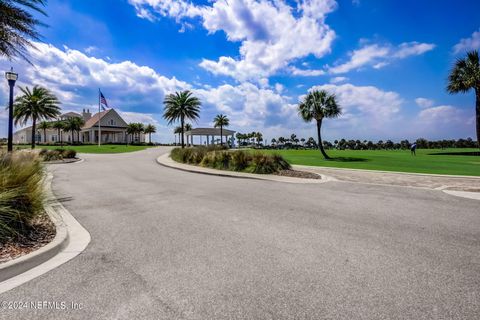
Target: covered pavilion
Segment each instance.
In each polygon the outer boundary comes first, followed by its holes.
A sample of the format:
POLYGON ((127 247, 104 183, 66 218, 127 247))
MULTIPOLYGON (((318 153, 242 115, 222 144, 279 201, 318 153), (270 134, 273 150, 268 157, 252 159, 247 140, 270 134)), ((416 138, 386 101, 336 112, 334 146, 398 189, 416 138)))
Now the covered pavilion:
POLYGON ((195 145, 194 141, 194 137, 198 137, 198 141, 197 145, 207 145, 216 144, 216 137, 221 137, 221 136, 225 137, 222 141, 226 142, 230 136, 233 145, 235 131, 223 128, 222 135, 220 128, 195 128, 185 132, 186 138, 186 145, 188 146, 195 145))

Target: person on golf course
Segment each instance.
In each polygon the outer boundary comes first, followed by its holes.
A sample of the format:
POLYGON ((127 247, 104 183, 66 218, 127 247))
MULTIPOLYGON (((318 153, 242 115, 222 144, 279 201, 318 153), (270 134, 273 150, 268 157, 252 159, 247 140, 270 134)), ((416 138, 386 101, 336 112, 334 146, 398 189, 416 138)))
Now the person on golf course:
POLYGON ((412 144, 410 148, 411 151, 411 155, 416 156, 416 150, 417 146, 416 142, 412 144))

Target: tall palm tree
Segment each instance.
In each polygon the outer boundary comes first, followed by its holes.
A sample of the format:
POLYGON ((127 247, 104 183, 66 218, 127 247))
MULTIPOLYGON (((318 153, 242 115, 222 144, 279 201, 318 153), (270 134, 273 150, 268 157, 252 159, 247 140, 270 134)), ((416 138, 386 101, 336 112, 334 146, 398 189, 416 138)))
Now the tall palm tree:
POLYGON ((28 11, 29 9, 46 16, 42 8, 46 5, 46 0, 6 0, 0 2, 0 56, 3 56, 10 60, 16 57, 20 57, 29 62, 27 55, 28 48, 35 48, 30 40, 39 40, 40 36, 35 28, 38 26, 45 26, 28 11))
POLYGON ((341 115, 341 109, 337 102, 334 94, 330 94, 324 90, 316 90, 308 93, 303 100, 298 106, 298 111, 300 116, 304 121, 309 122, 316 119, 318 141, 318 145, 321 152, 325 159, 331 159, 326 153, 324 149, 321 137, 321 127, 324 118, 335 118, 341 115))
POLYGON ((472 51, 468 52, 466 57, 462 59, 458 59, 454 65, 448 77, 448 82, 447 91, 452 94, 461 92, 466 93, 472 89, 475 91, 476 99, 476 131, 478 148, 480 148, 480 61, 479 63, 480 58, 477 49, 472 51))
POLYGON ((38 86, 34 86, 32 90, 27 87, 24 88, 20 87, 22 95, 16 98, 14 108, 14 113, 15 125, 20 123, 24 125, 30 120, 32 121, 32 141, 31 145, 32 149, 35 148, 35 142, 36 124, 38 120, 46 120, 58 117, 60 114, 59 102, 55 95, 45 88, 38 86))
POLYGON ((148 124, 144 129, 144 133, 149 135, 149 143, 152 143, 151 136, 152 133, 156 133, 156 127, 154 125, 150 124, 148 124))
POLYGON ((214 119, 214 127, 216 128, 220 127, 221 143, 222 146, 223 144, 223 128, 228 126, 229 124, 229 120, 227 116, 222 114, 218 114, 214 119))
POLYGON ((59 120, 58 120, 54 122, 53 121, 52 128, 53 128, 57 130, 57 135, 61 145, 62 145, 62 140, 61 131, 64 130, 65 124, 63 121, 59 120))
POLYGON ((38 129, 43 130, 44 138, 44 143, 48 142, 47 141, 46 130, 50 128, 51 128, 51 123, 50 123, 46 121, 39 122, 38 129))
POLYGON ((181 143, 183 149, 185 145, 184 142, 184 132, 185 120, 188 119, 195 121, 199 118, 199 115, 201 103, 199 99, 193 95, 193 93, 187 90, 179 92, 167 95, 164 101, 165 108, 163 116, 168 122, 169 125, 175 122, 180 121, 181 131, 181 143))

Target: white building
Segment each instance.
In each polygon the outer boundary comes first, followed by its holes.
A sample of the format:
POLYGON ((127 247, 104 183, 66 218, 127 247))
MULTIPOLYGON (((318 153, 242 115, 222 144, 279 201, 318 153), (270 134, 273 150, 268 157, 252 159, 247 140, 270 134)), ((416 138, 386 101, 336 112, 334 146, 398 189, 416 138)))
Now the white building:
MULTIPOLYGON (((61 115, 59 120, 66 120, 72 117, 79 117, 86 121, 79 134, 73 132, 73 141, 78 143, 78 139, 82 143, 98 143, 99 131, 101 132, 101 143, 121 143, 132 142, 145 142, 145 135, 141 134, 135 137, 127 136, 127 124, 114 109, 109 109, 96 114, 92 116, 88 109, 84 109, 82 113, 69 112, 61 115), (99 127, 100 120, 100 129, 99 127)), ((44 130, 38 128, 37 124, 35 137, 36 143, 56 143, 61 141, 71 143, 72 141, 72 133, 61 130, 59 135, 58 129, 50 128, 45 131, 46 137, 44 135, 44 130)), ((30 144, 32 139, 32 126, 20 129, 14 133, 13 140, 14 144, 30 144)), ((52 124, 56 121, 51 121, 52 124)))

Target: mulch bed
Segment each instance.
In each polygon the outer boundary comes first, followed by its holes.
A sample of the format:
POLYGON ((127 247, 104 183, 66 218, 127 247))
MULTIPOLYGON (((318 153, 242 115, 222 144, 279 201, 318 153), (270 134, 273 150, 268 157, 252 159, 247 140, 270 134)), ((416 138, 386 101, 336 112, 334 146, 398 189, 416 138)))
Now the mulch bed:
POLYGON ((312 179, 321 179, 321 176, 317 174, 309 172, 293 170, 282 170, 277 173, 275 173, 275 175, 291 177, 299 178, 312 179))
POLYGON ((2 244, 0 242, 0 263, 6 262, 34 251, 44 246, 52 241, 56 235, 56 231, 54 223, 49 218, 47 214, 45 213, 36 218, 29 230, 26 231, 24 235, 17 237, 19 238, 12 239, 2 244))

